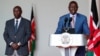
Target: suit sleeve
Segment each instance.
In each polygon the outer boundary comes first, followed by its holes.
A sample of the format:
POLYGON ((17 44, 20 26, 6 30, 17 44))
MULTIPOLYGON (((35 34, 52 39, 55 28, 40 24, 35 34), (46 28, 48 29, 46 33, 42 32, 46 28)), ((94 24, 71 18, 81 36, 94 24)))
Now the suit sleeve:
POLYGON ((20 41, 21 45, 22 46, 28 43, 29 38, 31 34, 31 24, 29 20, 25 25, 25 35, 23 40, 23 37, 20 41))
POLYGON ((3 34, 5 42, 8 44, 6 45, 10 45, 10 44, 12 41, 9 36, 8 32, 9 28, 8 30, 8 23, 9 25, 8 20, 5 25, 5 29, 3 34))
POLYGON ((87 18, 85 17, 83 24, 83 34, 89 35, 90 32, 89 31, 88 23, 87 22, 87 18))

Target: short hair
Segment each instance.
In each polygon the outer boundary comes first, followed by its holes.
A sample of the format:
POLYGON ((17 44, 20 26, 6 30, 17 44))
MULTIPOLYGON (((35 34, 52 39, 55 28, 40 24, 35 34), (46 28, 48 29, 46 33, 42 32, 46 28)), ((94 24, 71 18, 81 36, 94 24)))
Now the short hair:
POLYGON ((22 14, 22 8, 20 6, 16 6, 13 8, 13 12, 15 8, 18 8, 22 14))
POLYGON ((69 8, 70 6, 70 5, 74 3, 74 5, 75 3, 78 9, 78 3, 75 1, 71 1, 69 4, 69 8))

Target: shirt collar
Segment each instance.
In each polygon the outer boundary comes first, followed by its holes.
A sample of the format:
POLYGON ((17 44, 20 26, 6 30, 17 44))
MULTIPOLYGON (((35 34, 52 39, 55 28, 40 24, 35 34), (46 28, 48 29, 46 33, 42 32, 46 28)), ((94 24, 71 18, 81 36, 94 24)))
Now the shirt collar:
POLYGON ((76 17, 78 15, 76 14, 73 15, 71 14, 70 13, 70 17, 74 17, 72 16, 76 17))
POLYGON ((19 23, 21 21, 21 17, 17 19, 15 18, 15 21, 18 20, 19 23))

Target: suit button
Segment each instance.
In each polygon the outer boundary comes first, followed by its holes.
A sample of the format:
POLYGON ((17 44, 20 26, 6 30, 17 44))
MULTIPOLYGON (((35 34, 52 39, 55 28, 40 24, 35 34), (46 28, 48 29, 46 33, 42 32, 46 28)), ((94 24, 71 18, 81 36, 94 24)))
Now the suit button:
POLYGON ((15 38, 17 37, 15 36, 14 36, 15 38))

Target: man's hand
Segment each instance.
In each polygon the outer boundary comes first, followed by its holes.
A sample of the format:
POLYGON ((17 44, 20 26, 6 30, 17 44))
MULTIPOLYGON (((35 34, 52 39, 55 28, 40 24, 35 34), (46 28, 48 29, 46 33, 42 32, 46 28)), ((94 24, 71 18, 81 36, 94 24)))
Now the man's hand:
POLYGON ((15 50, 17 50, 19 46, 17 43, 14 43, 10 46, 15 50))

